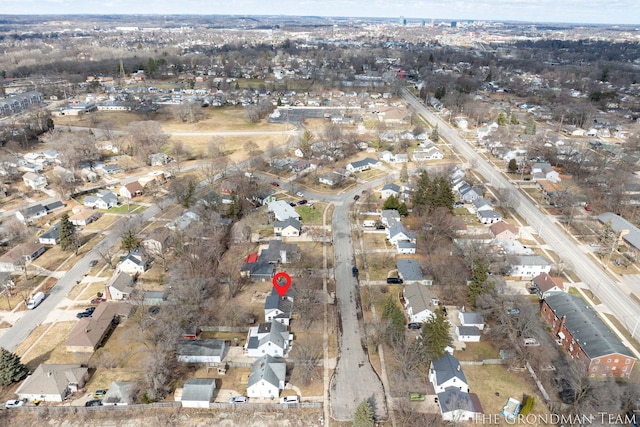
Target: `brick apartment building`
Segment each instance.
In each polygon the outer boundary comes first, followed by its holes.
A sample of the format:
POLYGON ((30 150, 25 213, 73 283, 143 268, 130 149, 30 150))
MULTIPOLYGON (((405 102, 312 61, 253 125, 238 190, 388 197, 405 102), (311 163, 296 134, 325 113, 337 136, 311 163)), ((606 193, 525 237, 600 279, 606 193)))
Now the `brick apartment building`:
POLYGON ((572 295, 563 293, 550 296, 543 301, 541 307, 541 314, 552 329, 556 341, 565 348, 574 360, 583 365, 586 374, 592 377, 628 377, 633 369, 636 359, 631 352, 597 315, 595 311, 580 298, 572 295))

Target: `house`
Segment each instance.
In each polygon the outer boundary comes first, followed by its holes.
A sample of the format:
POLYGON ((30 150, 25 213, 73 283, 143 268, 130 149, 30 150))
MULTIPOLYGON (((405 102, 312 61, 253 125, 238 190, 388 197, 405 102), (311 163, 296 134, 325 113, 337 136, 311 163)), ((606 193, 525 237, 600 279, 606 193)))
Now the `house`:
POLYGON ((48 184, 46 177, 33 172, 26 172, 23 176, 23 182, 34 190, 38 190, 46 187, 48 184))
POLYGON ((417 258, 400 258, 399 256, 396 260, 396 264, 399 276, 405 285, 416 283, 422 285, 432 285, 433 281, 424 277, 417 258))
POLYGON ((553 167, 547 162, 539 162, 533 164, 531 168, 531 173, 533 176, 533 181, 543 180, 547 180, 555 183, 560 182, 559 172, 553 169, 553 167))
POLYGON ((396 245, 397 251, 398 254, 407 255, 411 255, 416 253, 416 243, 410 241, 406 241, 402 240, 404 241, 398 241, 396 245))
POLYGON ((70 217, 69 220, 73 225, 80 226, 86 226, 100 217, 100 213, 92 209, 83 209, 70 217))
POLYGON ((338 174, 334 172, 331 172, 320 175, 318 178, 319 183, 324 184, 330 186, 332 186, 340 184, 344 179, 344 177, 340 174, 338 174))
POLYGON ((439 358, 432 361, 429 372, 429 380, 433 386, 436 393, 440 393, 451 387, 455 388, 465 393, 468 393, 469 387, 466 378, 459 362, 452 354, 445 352, 445 354, 439 358))
POLYGON ((95 169, 102 172, 103 174, 108 175, 124 172, 124 171, 119 165, 115 164, 109 164, 107 165, 99 165, 95 167, 95 169))
POLYGON ((183 387, 180 399, 183 408, 209 408, 216 388, 216 380, 213 378, 191 378, 186 381, 183 387))
POLYGON ((400 216, 397 210, 391 209, 385 209, 387 210, 382 210, 380 214, 380 219, 381 223, 387 227, 388 227, 392 224, 398 222, 400 222, 400 216))
POLYGON ((143 274, 148 267, 148 263, 145 255, 138 249, 132 249, 126 256, 122 256, 116 268, 117 271, 124 272, 132 275, 143 274))
POLYGON ((110 280, 105 286, 107 296, 114 300, 123 300, 128 299, 133 291, 134 281, 134 277, 129 274, 125 272, 120 272, 113 276, 110 280))
POLYGON ((481 333, 480 329, 475 326, 456 326, 455 329, 456 339, 461 342, 479 342, 481 337, 481 333))
POLYGON ((109 387, 107 392, 102 400, 102 404, 105 406, 126 406, 134 403, 134 399, 139 387, 136 382, 124 381, 113 381, 109 387))
POLYGON ((197 214, 189 210, 186 210, 181 213, 181 215, 173 221, 165 226, 171 230, 183 230, 187 228, 192 222, 200 221, 200 216, 197 214))
POLYGON ((367 158, 347 164, 346 168, 350 173, 361 172, 369 169, 372 167, 381 167, 381 161, 377 160, 367 157, 367 158))
POLYGON ((476 312, 469 312, 459 311, 459 319, 461 326, 472 326, 477 328, 480 330, 484 330, 484 317, 482 313, 476 312))
POLYGON ((622 217, 611 212, 607 212, 598 216, 598 221, 603 224, 610 224, 613 231, 617 234, 619 242, 623 243, 627 246, 637 255, 640 251, 640 229, 622 217))
POLYGON ((391 222, 386 230, 387 238, 389 242, 397 246, 399 242, 403 241, 410 242, 416 244, 416 232, 409 231, 405 229, 402 223, 398 221, 398 222, 391 222))
POLYGON ((567 350, 573 359, 584 369, 584 373, 592 377, 629 377, 635 363, 636 359, 631 351, 627 349, 618 336, 602 321, 593 308, 585 304, 584 299, 565 293, 559 293, 550 296, 543 300, 541 307, 541 314, 551 329, 553 335, 557 342, 567 350))
POLYGON ((164 165, 168 163, 169 157, 167 154, 163 153, 154 153, 149 155, 149 160, 150 166, 160 166, 164 165))
POLYGON ((59 221, 58 223, 53 226, 53 227, 41 234, 38 238, 39 243, 46 245, 57 245, 60 241, 60 229, 61 225, 59 221))
POLYGON ((28 224, 48 214, 48 210, 41 204, 37 204, 20 210, 16 211, 16 216, 19 221, 23 223, 28 224))
POLYGON ((300 236, 301 232, 301 224, 299 220, 294 218, 288 218, 283 221, 274 221, 274 233, 276 237, 295 237, 300 236))
POLYGON ((420 150, 416 149, 413 153, 413 160, 416 162, 424 161, 441 160, 444 158, 444 154, 435 146, 431 146, 428 148, 420 150))
POLYGON ((563 279, 559 277, 553 277, 545 272, 540 274, 533 278, 531 288, 535 290, 540 299, 544 299, 553 294, 559 293, 566 292, 565 287, 564 289, 563 279))
POLYGON ((493 210, 493 207, 490 201, 486 199, 482 198, 480 198, 473 200, 471 204, 476 212, 476 213, 485 210, 493 210))
POLYGON ((247 396, 251 398, 269 398, 273 399, 277 398, 285 386, 286 372, 286 363, 278 360, 267 354, 253 363, 248 381, 247 390, 247 396))
POLYGON ((96 196, 86 196, 83 201, 84 205, 91 208, 105 209, 105 210, 118 205, 118 199, 116 194, 109 190, 100 190, 96 196))
POLYGON ((405 309, 410 322, 423 323, 433 316, 432 305, 432 298, 425 285, 417 283, 412 283, 404 286, 403 295, 405 302, 405 309))
POLYGON ((542 273, 550 273, 551 265, 542 255, 523 255, 515 257, 515 258, 511 266, 510 276, 526 278, 532 278, 542 273))
POLYGON ((73 364, 40 364, 24 381, 18 388, 16 393, 19 399, 25 399, 31 402, 38 400, 48 402, 62 402, 72 393, 80 391, 84 386, 89 377, 89 372, 88 368, 73 364))
POLYGON ((395 163, 408 163, 409 161, 409 155, 405 153, 399 153, 395 155, 395 160, 394 158, 395 163))
POLYGON ((153 229, 149 232, 144 240, 142 240, 141 245, 144 249, 146 253, 153 255, 161 255, 169 248, 172 241, 173 234, 172 231, 165 227, 160 226, 153 229))
POLYGON ((483 210, 477 212, 477 216, 481 223, 484 224, 493 224, 498 222, 502 220, 502 217, 500 213, 496 211, 492 210, 483 210))
POLYGON ((382 152, 381 151, 379 158, 381 158, 379 159, 388 163, 395 162, 395 157, 390 151, 386 150, 382 152))
POLYGON ((278 200, 273 202, 267 203, 268 211, 273 213, 276 221, 284 221, 290 218, 295 218, 293 219, 300 220, 300 216, 293 207, 289 205, 286 201, 278 200))
POLYGON ((129 183, 122 186, 119 191, 120 196, 124 198, 131 199, 138 196, 142 195, 143 191, 143 186, 138 181, 134 181, 129 183))
POLYGON ((517 240, 519 237, 519 228, 516 226, 508 223, 504 221, 498 221, 489 227, 491 234, 495 240, 503 241, 506 240, 517 240))
POLYGON ((284 325, 289 326, 293 311, 293 289, 291 286, 283 297, 280 296, 274 287, 272 291, 265 301, 264 308, 265 322, 271 322, 272 320, 276 320, 284 325))
POLYGON ((79 352, 92 353, 102 345, 111 332, 119 323, 121 318, 128 316, 131 310, 131 306, 125 303, 117 302, 105 302, 98 305, 91 317, 82 318, 69 333, 64 345, 67 351, 72 352, 79 352))
POLYGON ((390 197, 391 196, 398 197, 400 193, 400 186, 394 183, 387 183, 382 187, 381 192, 381 197, 382 199, 386 199, 390 197))
POLYGON ((39 243, 30 243, 26 242, 17 245, 0 257, 0 272, 11 272, 20 271, 32 261, 40 256, 45 251, 45 247, 39 243))
POLYGON ((471 423, 483 419, 479 416, 483 414, 483 410, 481 404, 477 395, 473 393, 465 393, 454 387, 450 387, 437 394, 438 404, 440 408, 442 419, 448 421, 455 423, 467 421, 471 423))
POLYGON ((262 323, 257 327, 251 327, 248 333, 247 342, 245 345, 245 352, 250 357, 261 357, 266 354, 275 357, 284 357, 290 346, 290 342, 293 338, 289 332, 287 326, 275 320, 262 323))
POLYGON ((185 363, 199 363, 212 365, 221 363, 225 356, 227 350, 226 341, 219 339, 182 339, 178 342, 177 349, 177 361, 185 363))
POLYGON ((483 193, 481 189, 473 187, 467 183, 465 183, 459 187, 458 192, 459 197, 462 201, 466 203, 470 203, 477 199, 482 197, 483 193))

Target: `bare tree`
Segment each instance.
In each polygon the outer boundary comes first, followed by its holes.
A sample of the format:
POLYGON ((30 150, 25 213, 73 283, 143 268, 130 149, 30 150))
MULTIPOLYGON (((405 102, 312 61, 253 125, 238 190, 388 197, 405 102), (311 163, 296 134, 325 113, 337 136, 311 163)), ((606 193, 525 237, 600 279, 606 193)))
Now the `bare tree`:
POLYGON ((140 122, 134 122, 130 123, 127 129, 131 140, 131 151, 138 159, 146 164, 149 162, 149 155, 160 151, 161 147, 167 143, 169 136, 163 132, 159 123, 155 121, 142 121, 140 122))
POLYGON ((291 351, 290 358, 295 360, 295 367, 294 374, 303 385, 309 385, 313 379, 313 376, 322 359, 322 349, 321 342, 309 337, 307 337, 300 340, 297 340, 291 351))

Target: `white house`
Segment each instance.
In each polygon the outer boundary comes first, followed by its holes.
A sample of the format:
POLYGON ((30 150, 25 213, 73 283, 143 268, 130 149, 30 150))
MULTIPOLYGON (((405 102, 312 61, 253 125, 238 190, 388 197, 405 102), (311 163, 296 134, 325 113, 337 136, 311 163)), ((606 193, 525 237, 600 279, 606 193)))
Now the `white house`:
POLYGON ((429 380, 433 386, 436 393, 444 392, 448 387, 453 387, 465 393, 468 393, 469 387, 466 378, 459 362, 454 356, 447 352, 438 359, 432 361, 429 372, 429 380))
POLYGON ((476 312, 469 312, 459 311, 459 319, 461 326, 472 326, 477 328, 480 330, 484 330, 484 317, 482 313, 476 312))
POLYGON ((143 253, 138 249, 133 249, 125 256, 121 257, 120 261, 116 267, 116 271, 124 272, 133 275, 140 274, 144 273, 147 268, 148 264, 147 260, 143 253))
POLYGON ((461 342, 479 342, 481 335, 479 328, 472 326, 456 326, 455 331, 456 335, 456 339, 461 342))
POLYGON ((382 163, 378 160, 373 159, 367 157, 367 158, 357 161, 349 163, 346 167, 347 171, 352 172, 361 172, 369 169, 372 167, 380 167, 382 163))
POLYGON ((35 204, 37 205, 30 206, 24 209, 18 210, 16 214, 17 219, 23 223, 27 224, 47 215, 48 211, 44 206, 40 204, 35 204))
POLYGON ((274 233, 276 237, 295 237, 300 236, 301 232, 301 224, 299 220, 294 218, 288 218, 283 221, 274 221, 274 233))
POLYGON ((417 162, 422 161, 426 161, 441 160, 444 158, 444 154, 435 146, 430 147, 422 150, 415 150, 413 153, 413 160, 417 162))
POLYGON ((395 161, 395 156, 390 151, 386 150, 382 152, 381 152, 379 158, 383 161, 390 163, 395 161))
POLYGON ((108 209, 112 207, 116 207, 118 204, 118 199, 116 194, 111 191, 107 190, 100 190, 96 196, 86 196, 83 201, 83 204, 88 207, 94 208, 104 209, 108 209))
POLYGON ((26 172, 23 176, 23 182, 28 186, 35 190, 45 188, 48 184, 46 177, 33 172, 26 172))
POLYGON ((128 299, 130 295, 133 290, 134 278, 129 274, 124 272, 120 272, 113 276, 109 282, 105 286, 108 295, 114 300, 121 300, 128 299))
POLYGON ((270 322, 273 320, 280 322, 284 325, 289 326, 293 310, 293 305, 292 288, 290 287, 284 297, 280 297, 275 288, 272 288, 272 293, 265 299, 264 309, 265 321, 270 322))
POLYGON ((226 350, 226 344, 224 340, 218 339, 184 339, 179 341, 177 348, 177 361, 185 363, 192 363, 215 364, 220 363, 224 358, 226 350))
POLYGON ((502 220, 502 217, 500 213, 496 211, 492 210, 482 210, 477 212, 477 216, 481 223, 484 224, 493 224, 498 222, 502 220))
POLYGON ((122 186, 119 191, 120 196, 124 198, 131 199, 138 196, 142 195, 143 191, 142 185, 138 181, 134 181, 129 183, 122 186))
POLYGON ((416 233, 411 231, 406 230, 401 222, 391 222, 386 230, 387 232, 387 237, 388 241, 397 247, 399 242, 410 242, 414 244, 416 243, 416 233))
POLYGON ((290 342, 293 337, 288 331, 288 327, 274 319, 269 322, 262 323, 257 327, 251 327, 248 333, 247 342, 245 345, 245 352, 250 357, 261 357, 265 355, 269 355, 273 357, 284 357, 290 346, 290 342))
POLYGON ((405 302, 405 309, 410 322, 424 322, 431 318, 434 314, 431 308, 431 303, 432 299, 426 287, 419 283, 411 283, 404 286, 403 295, 405 302))
POLYGON ((549 163, 545 162, 541 162, 537 163, 534 163, 531 168, 531 172, 533 176, 533 181, 546 180, 550 181, 554 183, 560 182, 559 172, 553 169, 549 163))
POLYGON ((400 186, 394 183, 387 183, 382 187, 381 192, 381 197, 382 199, 386 199, 393 195, 394 197, 398 197, 400 193, 400 186))
POLYGON ((60 241, 60 228, 61 226, 59 222, 53 226, 53 227, 41 234, 38 238, 39 243, 46 245, 57 245, 60 241))
POLYGON ((480 199, 473 200, 472 203, 474 209, 475 209, 476 213, 483 210, 493 210, 493 206, 489 200, 482 198, 478 198, 480 199))
POLYGON ((515 257, 511 269, 510 276, 526 278, 532 278, 544 273, 550 273, 551 265, 542 255, 523 255, 515 257))
POLYGON ((443 420, 455 423, 466 422, 472 423, 481 418, 477 416, 484 413, 477 394, 463 392, 454 387, 450 387, 445 390, 437 394, 438 402, 443 420))
POLYGON ((300 220, 300 216, 293 207, 289 205, 286 201, 280 200, 275 201, 267 203, 268 209, 271 212, 273 212, 274 216, 277 221, 284 221, 290 218, 295 218, 293 219, 300 220))
POLYGON ((73 225, 80 226, 85 226, 98 219, 100 215, 99 212, 92 209, 83 208, 83 209, 71 216, 69 220, 73 225))
POLYGON ((267 398, 276 399, 285 386, 286 372, 286 363, 278 360, 269 355, 265 355, 253 363, 247 386, 247 396, 251 398, 267 398))
POLYGON ((84 386, 89 376, 89 369, 80 365, 64 364, 40 364, 31 375, 28 376, 16 391, 18 398, 30 401, 38 400, 48 402, 62 402, 72 393, 80 391, 84 386))
POLYGON ((214 378, 191 378, 186 381, 183 387, 180 399, 183 408, 209 408, 210 404, 213 399, 214 393, 216 386, 214 378))

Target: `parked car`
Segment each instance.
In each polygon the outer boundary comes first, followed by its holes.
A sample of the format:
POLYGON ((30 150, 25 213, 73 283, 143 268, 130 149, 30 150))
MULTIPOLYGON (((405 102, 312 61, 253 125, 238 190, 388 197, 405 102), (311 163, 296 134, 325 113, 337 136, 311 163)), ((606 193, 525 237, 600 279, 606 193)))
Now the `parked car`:
POLYGON ((93 395, 96 398, 101 398, 105 396, 107 392, 107 390, 105 389, 99 389, 94 392, 93 395))
POLYGON ((413 322, 408 324, 408 329, 417 330, 421 329, 422 325, 422 324, 417 322, 413 322))
POLYGON ((506 313, 510 315, 516 315, 520 314, 520 310, 517 308, 506 309, 506 313))
POLYGON ((387 284, 402 284, 403 282, 404 281, 400 278, 394 277, 388 277, 387 280, 387 284))
POLYGON ((380 224, 378 226, 377 224, 375 228, 379 230, 384 230, 386 227, 384 225, 380 224))
POLYGON ((298 206, 297 205, 297 204, 293 202, 291 202, 288 204, 292 207, 298 206))
POLYGON ((87 401, 85 404, 86 407, 100 406, 104 405, 103 404, 101 400, 89 400, 91 401, 87 401))
POLYGON ((285 396, 280 399, 280 403, 284 404, 287 403, 298 403, 299 401, 299 399, 297 395, 293 396, 285 396))
POLYGON ((457 201, 454 203, 454 207, 459 208, 464 207, 464 203, 459 201, 457 201))
POLYGON ((90 267, 94 267, 100 262, 96 259, 92 260, 91 260, 89 264, 90 267))
POLYGON ((24 400, 8 400, 5 404, 5 408, 11 408, 23 406, 25 402, 24 400))
POLYGON ((523 342, 525 346, 540 346, 540 343, 534 338, 524 338, 523 342))
POLYGON ((299 191, 295 194, 299 197, 304 197, 304 194, 301 192, 299 191))
POLYGON ((299 205, 304 205, 308 203, 309 202, 305 199, 301 199, 303 200, 300 200, 296 203, 299 205))
POLYGON ((531 178, 530 177, 526 177, 522 179, 525 181, 531 181, 531 178))
POLYGON ((281 186, 280 185, 279 183, 274 181, 275 182, 271 182, 271 185, 277 187, 281 186))
POLYGON ((78 319, 91 317, 92 315, 92 313, 84 312, 80 312, 76 314, 76 316, 78 319))
POLYGON ((96 297, 98 298, 94 298, 90 301, 91 303, 92 304, 98 304, 106 301, 106 299, 101 297, 96 297))
POLYGON ((597 248, 600 247, 600 244, 596 242, 592 242, 588 245, 591 247, 597 248))
POLYGON ((228 400, 228 403, 246 403, 248 402, 248 398, 244 396, 237 396, 233 397, 228 400))
POLYGON ((90 306, 92 307, 87 307, 85 310, 85 312, 92 314, 93 314, 94 310, 95 312, 96 307, 90 306))
POLYGON ((361 195, 355 195, 354 198, 355 201, 359 200, 360 196, 361 195))

